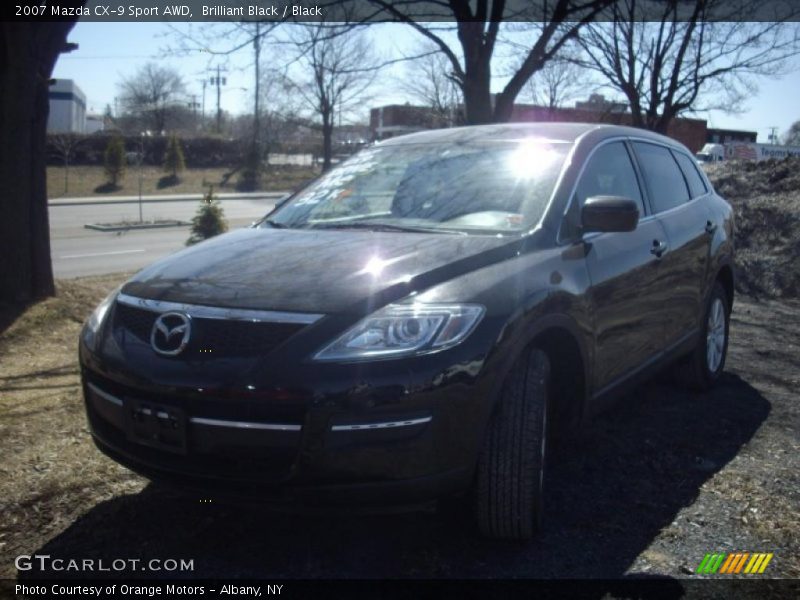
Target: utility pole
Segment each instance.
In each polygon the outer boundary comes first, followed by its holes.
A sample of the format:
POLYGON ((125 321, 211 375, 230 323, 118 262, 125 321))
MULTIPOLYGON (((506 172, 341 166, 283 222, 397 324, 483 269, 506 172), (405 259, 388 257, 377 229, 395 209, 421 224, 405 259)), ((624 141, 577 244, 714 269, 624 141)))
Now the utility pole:
POLYGON ((217 90, 217 106, 216 127, 217 133, 221 133, 221 87, 227 83, 226 78, 221 76, 222 68, 218 65, 216 68, 216 77, 211 77, 210 84, 216 86, 217 90))
POLYGON ((201 82, 202 84, 202 94, 201 117, 201 122, 204 126, 205 116, 205 109, 206 89, 208 82, 207 78, 203 78, 201 82))
POLYGON ((256 32, 253 39, 254 51, 255 84, 254 103, 254 116, 253 151, 258 160, 260 160, 260 145, 261 141, 260 130, 261 125, 260 120, 260 54, 261 50, 260 27, 260 22, 256 20, 256 32))
POLYGON ((143 175, 144 146, 145 132, 140 132, 139 137, 140 144, 139 161, 139 183, 138 187, 139 191, 139 200, 138 204, 139 214, 139 222, 142 223, 143 221, 142 195, 143 175))
POLYGON ((770 132, 768 138, 771 144, 777 144, 777 129, 779 129, 775 126, 773 126, 769 128, 770 132))
POLYGON ((188 102, 188 106, 192 112, 192 123, 196 132, 199 128, 198 126, 197 113, 197 109, 200 105, 197 101, 198 94, 189 94, 190 101, 188 102))

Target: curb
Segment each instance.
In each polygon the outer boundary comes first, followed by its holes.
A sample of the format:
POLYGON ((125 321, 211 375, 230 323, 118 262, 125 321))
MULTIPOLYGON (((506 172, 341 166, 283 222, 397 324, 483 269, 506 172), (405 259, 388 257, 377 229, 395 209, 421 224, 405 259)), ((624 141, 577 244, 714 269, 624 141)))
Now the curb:
POLYGON ((167 221, 169 222, 155 223, 133 223, 124 225, 102 224, 85 224, 83 228, 104 232, 126 231, 130 230, 147 229, 154 229, 189 226, 192 223, 184 221, 167 221))
MULTIPOLYGON (((53 199, 48 200, 48 207, 71 206, 101 205, 120 204, 138 204, 140 199, 129 197, 120 197, 116 199, 110 198, 93 199, 95 198, 53 199)), ((221 203, 227 200, 276 200, 287 195, 290 192, 266 192, 264 193, 255 195, 223 194, 214 194, 221 203)), ((174 197, 160 197, 150 198, 143 196, 141 202, 145 203, 190 202, 199 202, 203 197, 202 193, 195 195, 177 195, 174 197)))

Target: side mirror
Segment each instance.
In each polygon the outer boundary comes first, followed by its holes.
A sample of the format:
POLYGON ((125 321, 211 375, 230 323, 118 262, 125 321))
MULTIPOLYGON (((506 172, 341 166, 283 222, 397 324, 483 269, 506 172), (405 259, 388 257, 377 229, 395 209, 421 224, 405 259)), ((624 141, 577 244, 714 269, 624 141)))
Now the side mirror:
POLYGON ((635 230, 639 219, 639 209, 637 203, 632 199, 616 196, 592 196, 585 201, 581 211, 581 223, 584 232, 626 232, 635 230))

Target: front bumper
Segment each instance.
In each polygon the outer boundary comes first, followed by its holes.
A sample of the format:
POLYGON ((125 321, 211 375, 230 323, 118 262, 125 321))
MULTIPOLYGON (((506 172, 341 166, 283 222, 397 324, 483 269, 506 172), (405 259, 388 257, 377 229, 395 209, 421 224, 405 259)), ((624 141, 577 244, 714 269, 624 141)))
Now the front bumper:
MULTIPOLYGON (((82 374, 86 411, 94 440, 99 449, 116 461, 148 478, 219 496, 245 497, 275 504, 313 506, 345 504, 363 506, 402 505, 423 502, 465 490, 470 485, 480 443, 486 407, 480 387, 457 380, 448 385, 420 386, 414 391, 404 386, 382 386, 364 381, 345 394, 314 393, 283 397, 278 401, 262 394, 252 397, 202 397, 174 387, 136 386, 113 373, 104 372, 96 358, 83 363, 82 374), (176 444, 149 443, 134 431, 132 411, 143 409, 162 415, 165 428, 178 410, 184 431, 176 444)), ((316 390, 326 389, 324 385, 313 385, 316 390)))

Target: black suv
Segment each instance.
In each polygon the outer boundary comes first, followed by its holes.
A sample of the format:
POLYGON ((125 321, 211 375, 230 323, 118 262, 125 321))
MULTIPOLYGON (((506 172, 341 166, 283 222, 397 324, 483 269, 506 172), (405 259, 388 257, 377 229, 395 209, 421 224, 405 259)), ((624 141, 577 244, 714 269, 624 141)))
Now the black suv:
POLYGON ((539 522, 547 434, 594 413, 619 390, 665 364, 678 361, 687 381, 697 389, 712 386, 724 367, 733 294, 733 226, 731 206, 718 196, 686 147, 664 136, 619 126, 550 123, 483 126, 424 132, 370 146, 289 198, 254 226, 222 235, 161 260, 137 274, 100 304, 81 333, 80 358, 87 413, 95 443, 110 457, 148 477, 226 495, 245 495, 284 505, 403 505, 465 492, 475 494, 478 527, 488 536, 528 538, 539 522))

